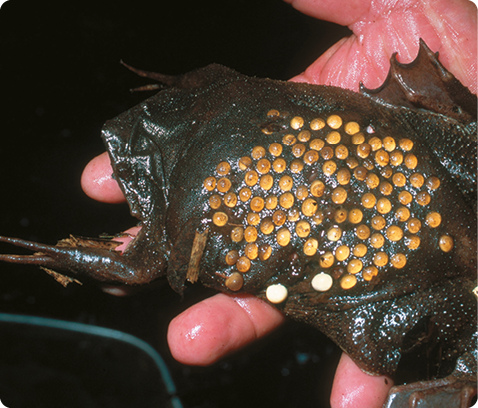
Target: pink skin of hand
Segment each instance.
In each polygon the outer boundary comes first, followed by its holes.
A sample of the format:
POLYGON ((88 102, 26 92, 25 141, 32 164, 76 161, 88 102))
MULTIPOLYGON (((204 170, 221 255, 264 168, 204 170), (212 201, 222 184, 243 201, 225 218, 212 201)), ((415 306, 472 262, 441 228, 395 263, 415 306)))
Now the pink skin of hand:
MULTIPOLYGON (((476 57, 476 7, 467 0, 444 0, 426 1, 408 0, 397 2, 362 0, 321 0, 287 0, 293 7, 314 17, 348 26, 355 34, 341 40, 322 55, 303 73, 293 78, 293 81, 339 86, 357 91, 359 82, 372 89, 382 84, 388 72, 390 55, 397 50, 399 62, 411 62, 418 52, 418 39, 422 37, 432 50, 440 52, 440 60, 459 80, 473 92, 477 92, 476 57)), ((191 365, 206 365, 266 334, 282 323, 284 316, 267 303, 248 295, 234 296, 218 294, 195 305, 173 319, 169 327, 168 340, 172 354, 179 362, 191 365)), ((385 376, 370 376, 361 371, 347 355, 343 354, 336 372, 331 398, 331 407, 336 408, 360 407, 375 408, 381 407, 393 382, 385 376)), ((85 169, 81 181, 85 193, 96 200, 108 203, 124 202, 124 197, 116 182, 111 177, 112 172, 108 155, 104 153, 91 161, 85 169)), ((116 295, 128 294, 127 290, 116 287, 109 287, 104 290, 116 295)), ((133 227, 129 232, 134 236, 139 229, 133 227)), ((124 238, 125 246, 130 239, 124 238)))

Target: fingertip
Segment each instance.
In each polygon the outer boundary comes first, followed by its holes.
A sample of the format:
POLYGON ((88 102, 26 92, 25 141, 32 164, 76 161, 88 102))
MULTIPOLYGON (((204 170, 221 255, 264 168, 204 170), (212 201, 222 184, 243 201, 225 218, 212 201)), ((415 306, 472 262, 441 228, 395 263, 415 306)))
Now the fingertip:
POLYGON ((262 301, 249 295, 239 296, 230 296, 223 294, 218 294, 191 307, 171 321, 168 331, 168 341, 172 355, 179 362, 190 365, 210 365, 225 355, 242 347, 270 331, 282 322, 283 317, 276 309, 262 301))
POLYGON ((353 362, 351 358, 344 353, 341 358, 335 375, 330 402, 332 408, 359 408, 363 407, 370 408, 381 408, 386 400, 390 388, 394 385, 392 379, 386 376, 373 376, 365 373, 353 362))
POLYGON ((117 182, 112 177, 113 172, 111 166, 109 157, 106 152, 94 158, 88 163, 83 172, 81 178, 81 184, 84 191, 89 197, 98 201, 108 203, 120 203, 125 201, 124 196, 117 182))

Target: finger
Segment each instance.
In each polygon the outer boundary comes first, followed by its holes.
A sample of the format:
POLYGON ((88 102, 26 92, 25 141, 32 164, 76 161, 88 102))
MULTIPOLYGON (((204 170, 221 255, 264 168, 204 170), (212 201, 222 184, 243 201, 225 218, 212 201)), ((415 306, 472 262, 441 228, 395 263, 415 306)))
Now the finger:
POLYGON ((124 202, 125 200, 124 196, 117 182, 112 177, 113 172, 111 166, 109 157, 106 152, 92 159, 84 169, 81 179, 81 184, 84 191, 88 196, 98 201, 109 203, 117 203, 124 202))
POLYGON ((284 317, 279 311, 263 301, 250 295, 231 296, 223 294, 218 294, 191 307, 171 321, 168 332, 168 342, 173 357, 180 362, 189 365, 207 365, 215 362, 225 355, 240 348, 271 331, 283 322, 284 317))
POLYGON ((345 354, 342 354, 335 376, 330 400, 332 408, 381 408, 386 400, 389 390, 393 385, 392 379, 386 376, 372 376, 365 373, 345 354))
POLYGON ((296 9, 305 14, 320 20, 330 21, 344 26, 348 26, 364 18, 369 13, 371 0, 347 0, 343 1, 337 0, 322 0, 318 2, 315 0, 284 0, 292 5, 296 9))
MULTIPOLYGON (((111 295, 122 297, 132 295, 142 290, 142 287, 133 287, 125 285, 101 285, 101 289, 102 291, 111 295)), ((124 235, 119 236, 114 238, 114 240, 123 243, 115 248, 117 251, 124 252, 127 246, 139 232, 140 227, 132 227, 124 232, 124 235)))

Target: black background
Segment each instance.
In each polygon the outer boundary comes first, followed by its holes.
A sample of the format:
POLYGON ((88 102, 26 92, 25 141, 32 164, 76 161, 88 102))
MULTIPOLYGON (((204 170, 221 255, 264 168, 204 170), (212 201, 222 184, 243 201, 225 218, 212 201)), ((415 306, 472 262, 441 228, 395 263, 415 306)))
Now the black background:
MULTIPOLYGON (((279 0, 193 1, 187 0, 170 4, 159 1, 149 3, 97 1, 93 6, 86 2, 72 1, 61 2, 9 0, 0 9, 0 97, 2 101, 0 113, 0 235, 13 236, 52 244, 71 233, 82 236, 97 236, 103 233, 116 233, 135 224, 125 205, 108 205, 95 202, 84 195, 79 183, 82 170, 90 159, 105 150, 99 137, 103 122, 131 107, 149 95, 130 93, 127 89, 148 83, 119 65, 120 58, 138 68, 170 74, 178 74, 215 62, 229 66, 245 74, 284 80, 302 71, 331 45, 348 33, 347 29, 304 16, 279 0)), ((71 285, 65 289, 37 268, 1 264, 0 269, 0 312, 24 313, 65 319, 124 330, 150 342, 166 359, 185 407, 237 407, 241 406, 326 407, 336 362, 341 353, 323 335, 310 328, 290 322, 271 335, 210 367, 188 367, 175 362, 169 354, 165 339, 168 322, 172 317, 208 293, 194 289, 182 303, 172 291, 165 289, 126 298, 117 298, 104 294, 96 287, 71 285)), ((1 245, 0 252, 11 251, 10 246, 1 245)))

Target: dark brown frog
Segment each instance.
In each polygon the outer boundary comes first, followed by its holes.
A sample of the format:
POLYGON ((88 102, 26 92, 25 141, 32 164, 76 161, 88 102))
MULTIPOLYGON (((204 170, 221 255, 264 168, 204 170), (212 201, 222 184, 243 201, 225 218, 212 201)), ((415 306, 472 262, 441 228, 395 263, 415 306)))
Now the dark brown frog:
POLYGON ((133 213, 141 222, 141 231, 122 254, 115 251, 116 242, 71 237, 52 246, 4 237, 0 240, 33 250, 35 255, 1 255, 0 260, 41 265, 62 282, 89 279, 110 283, 144 285, 165 276, 173 289, 182 294, 186 281, 200 283, 224 292, 248 292, 273 303, 288 316, 315 326, 328 335, 367 373, 394 375, 402 355, 439 352, 435 376, 447 378, 394 387, 387 406, 405 406, 418 395, 427 396, 429 403, 466 400, 473 394, 475 378, 476 271, 476 98, 440 65, 435 55, 422 43, 418 59, 405 67, 392 59, 392 70, 385 84, 377 90, 362 89, 362 95, 338 88, 247 77, 217 64, 177 77, 137 71, 166 85, 164 90, 104 125, 103 134, 115 174, 133 213))

